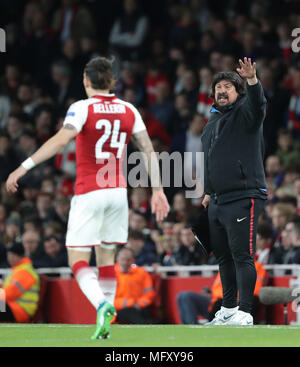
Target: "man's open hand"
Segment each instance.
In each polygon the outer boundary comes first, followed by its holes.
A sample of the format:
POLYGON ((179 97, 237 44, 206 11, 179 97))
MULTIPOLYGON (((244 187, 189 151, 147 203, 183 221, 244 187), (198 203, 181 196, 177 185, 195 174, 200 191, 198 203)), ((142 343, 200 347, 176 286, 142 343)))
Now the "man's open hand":
POLYGON ((243 62, 240 58, 239 62, 241 67, 236 69, 239 74, 242 78, 247 78, 248 83, 251 84, 252 81, 255 81, 254 85, 257 81, 256 78, 256 65, 255 61, 252 65, 252 62, 250 58, 248 58, 244 57, 244 61, 243 62))

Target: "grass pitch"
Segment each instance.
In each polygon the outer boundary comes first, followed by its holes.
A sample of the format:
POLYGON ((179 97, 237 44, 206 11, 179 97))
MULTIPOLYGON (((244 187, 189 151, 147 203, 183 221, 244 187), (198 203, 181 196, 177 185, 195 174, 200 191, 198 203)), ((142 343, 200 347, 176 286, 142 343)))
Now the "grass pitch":
POLYGON ((90 338, 95 329, 95 325, 38 324, 0 324, 0 347, 300 347, 300 326, 273 326, 263 325, 240 327, 234 326, 166 325, 112 325, 111 339, 103 340, 91 340, 90 338))

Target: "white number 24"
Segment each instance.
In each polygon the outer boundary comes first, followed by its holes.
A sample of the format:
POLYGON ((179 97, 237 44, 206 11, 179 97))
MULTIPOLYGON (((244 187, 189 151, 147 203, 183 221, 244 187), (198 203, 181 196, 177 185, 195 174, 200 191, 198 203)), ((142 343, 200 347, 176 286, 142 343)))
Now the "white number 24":
POLYGON ((104 126, 104 132, 102 136, 98 140, 95 146, 95 153, 96 159, 109 159, 111 153, 103 151, 103 146, 110 137, 110 147, 118 149, 116 156, 117 158, 121 158, 122 154, 125 144, 127 135, 125 131, 120 133, 120 120, 114 120, 113 125, 109 120, 105 119, 100 119, 96 124, 96 129, 101 130, 104 126))

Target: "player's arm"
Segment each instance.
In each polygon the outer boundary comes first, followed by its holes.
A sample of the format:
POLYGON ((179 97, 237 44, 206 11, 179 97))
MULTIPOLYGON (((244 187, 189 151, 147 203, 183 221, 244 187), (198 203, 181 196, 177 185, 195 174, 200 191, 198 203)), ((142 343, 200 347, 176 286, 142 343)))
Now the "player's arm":
POLYGON ((159 165, 157 157, 155 152, 154 152, 152 143, 146 129, 136 133, 132 135, 132 140, 134 144, 141 152, 145 153, 147 159, 147 163, 145 165, 146 168, 150 177, 153 195, 151 201, 151 207, 152 213, 155 213, 157 221, 163 220, 167 215, 170 209, 167 199, 164 193, 161 181, 159 165))
POLYGON ((51 158, 61 151, 77 134, 77 130, 73 125, 69 124, 65 124, 55 135, 48 140, 30 157, 25 161, 14 171, 10 174, 6 182, 7 191, 16 192, 18 188, 18 180, 22 177, 31 169, 37 165, 51 158))

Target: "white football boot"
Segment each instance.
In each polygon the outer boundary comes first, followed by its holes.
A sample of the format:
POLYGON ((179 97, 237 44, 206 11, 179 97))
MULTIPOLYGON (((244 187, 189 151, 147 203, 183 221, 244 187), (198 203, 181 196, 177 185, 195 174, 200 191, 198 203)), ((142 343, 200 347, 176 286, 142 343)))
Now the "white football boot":
POLYGON ((240 310, 239 309, 227 323, 227 325, 242 325, 246 326, 247 325, 253 325, 253 318, 251 314, 240 310))
POLYGON ((206 325, 212 325, 210 326, 217 325, 227 325, 228 323, 234 316, 238 311, 238 306, 234 308, 231 308, 229 309, 222 306, 220 310, 216 312, 215 316, 213 320, 205 324, 206 325))

